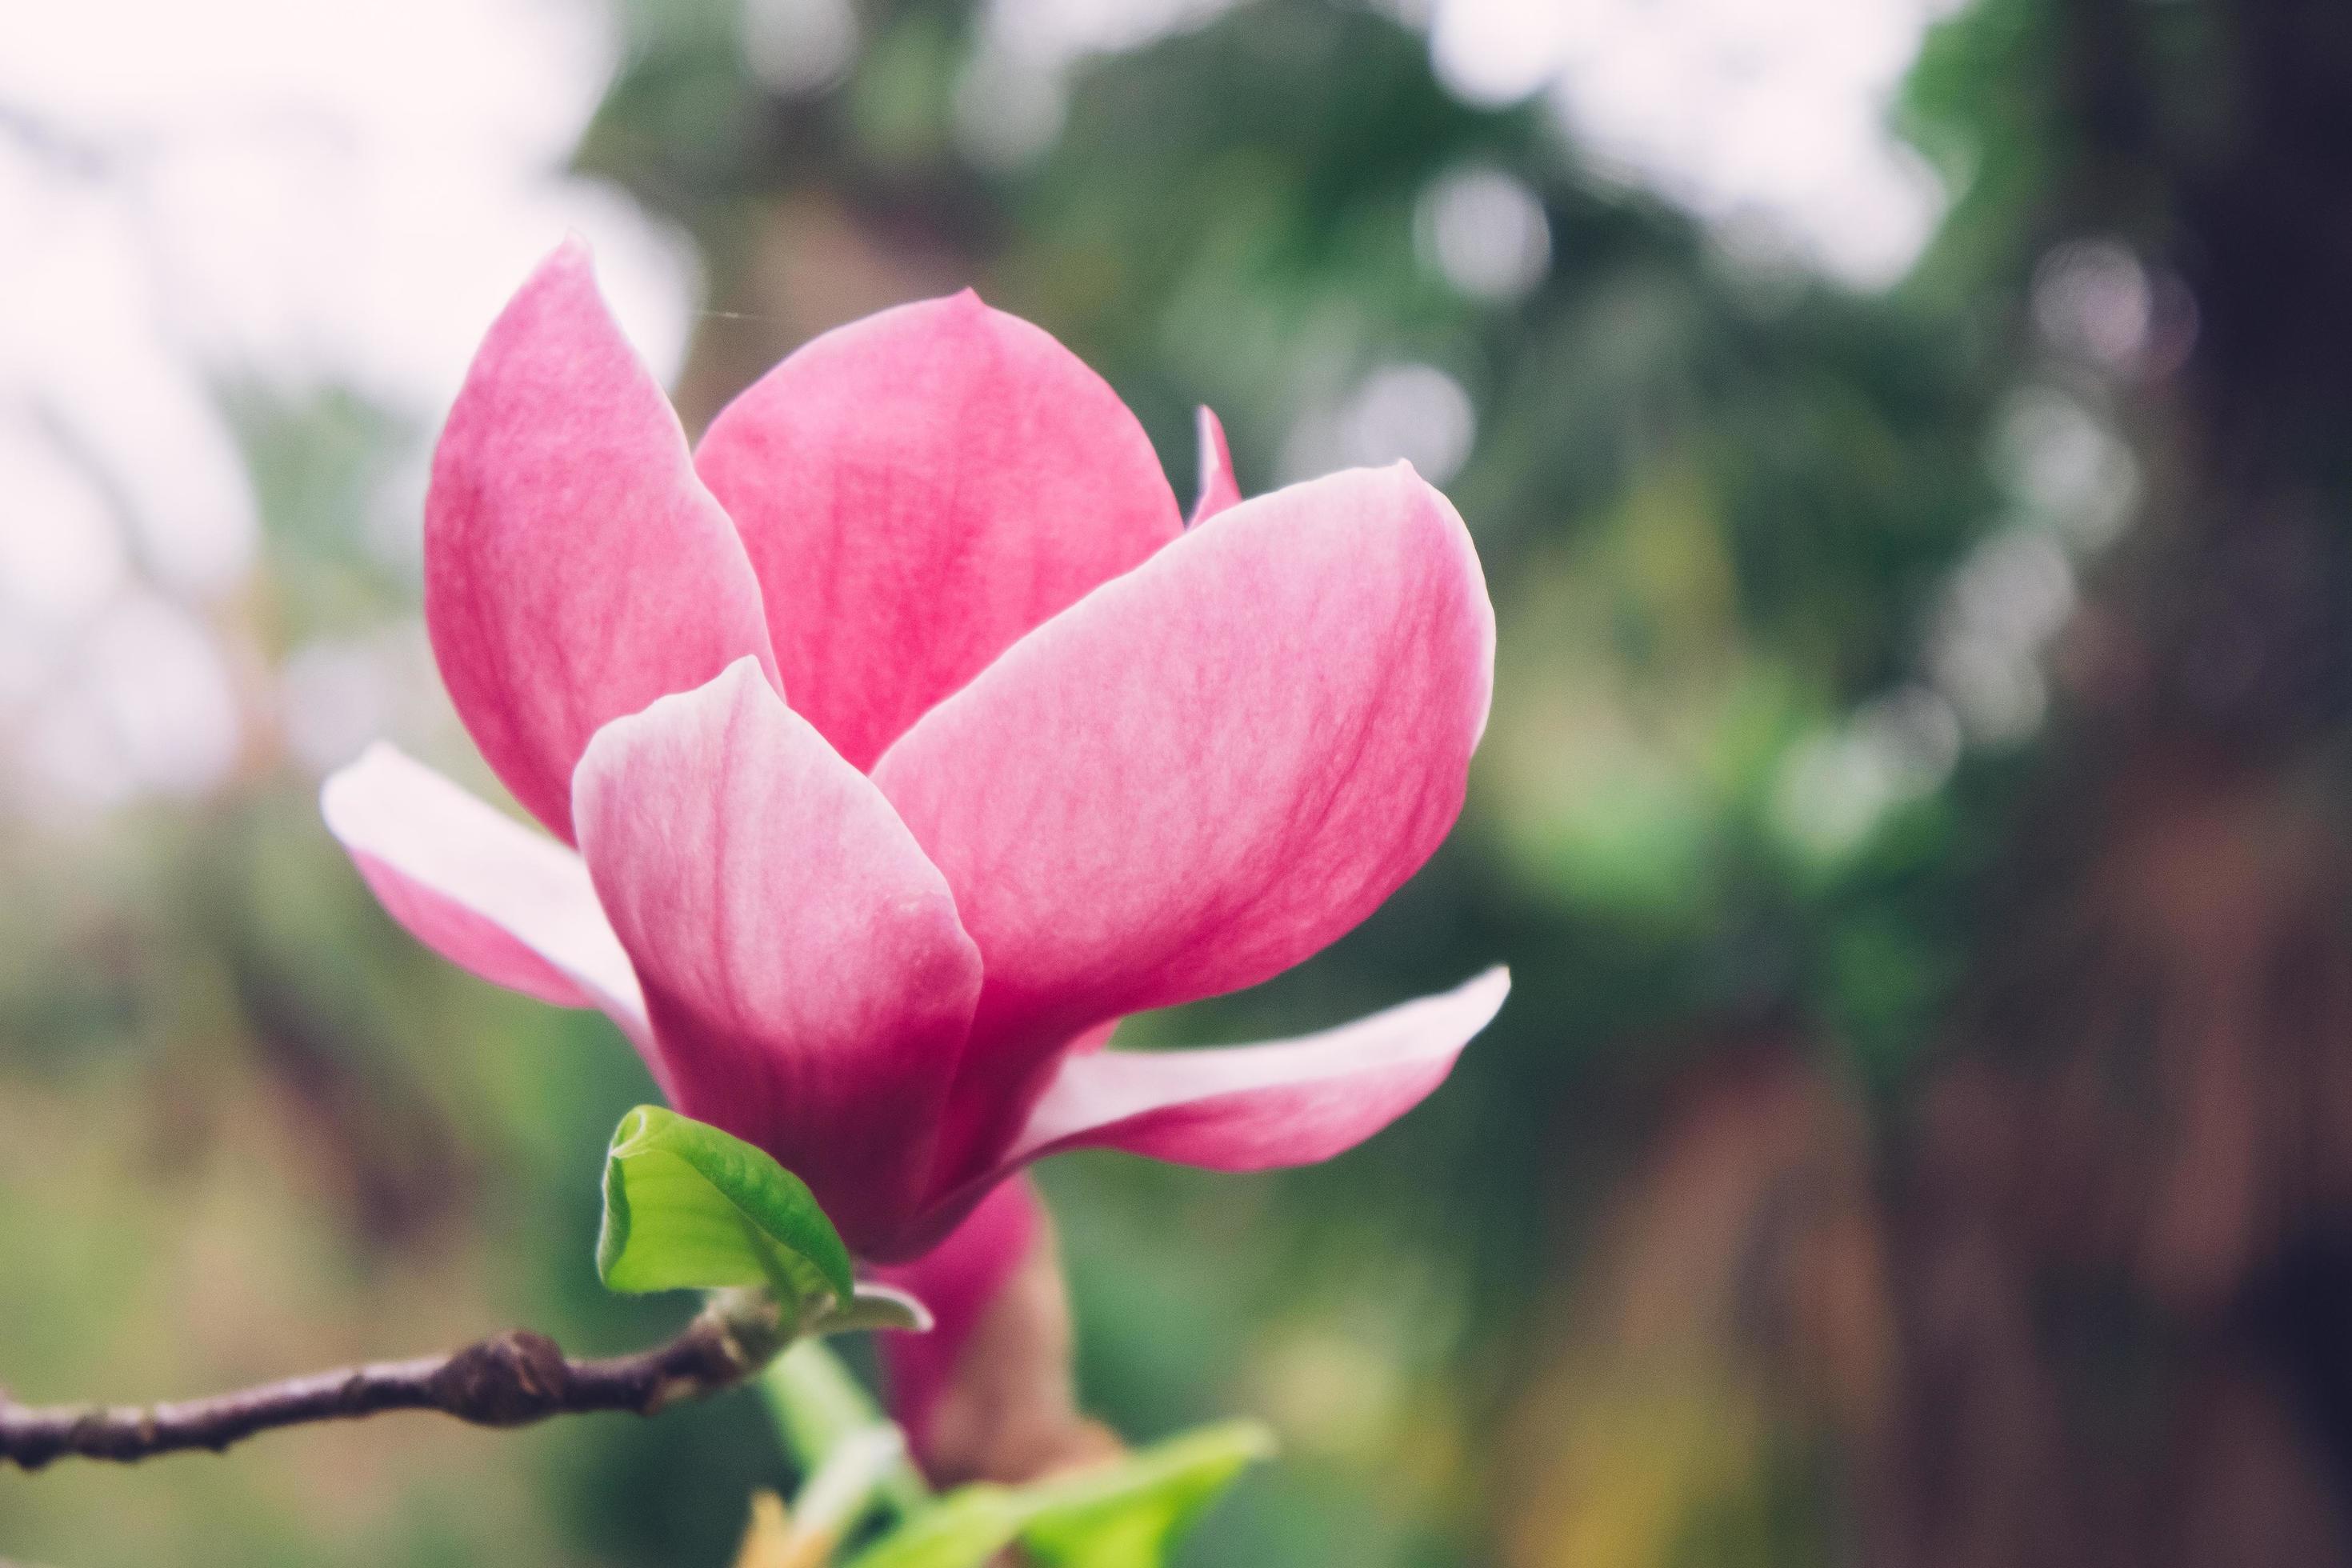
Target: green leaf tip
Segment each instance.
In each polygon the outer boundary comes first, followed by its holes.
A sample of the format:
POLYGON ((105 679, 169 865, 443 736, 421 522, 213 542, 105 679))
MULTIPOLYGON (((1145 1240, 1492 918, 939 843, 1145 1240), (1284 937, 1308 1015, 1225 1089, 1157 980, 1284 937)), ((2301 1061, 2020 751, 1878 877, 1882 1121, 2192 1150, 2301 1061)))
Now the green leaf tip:
POLYGON ((598 1274, 609 1289, 633 1293, 674 1289, 765 1286, 774 1292, 790 1318, 804 1322, 857 1308, 858 1295, 846 1247, 806 1185, 762 1151, 719 1129, 650 1104, 629 1110, 615 1127, 604 1172, 604 1212, 597 1247, 598 1274))
POLYGON ((1017 1542, 1026 1560, 1045 1568, 1161 1568, 1173 1543, 1249 1465, 1272 1456, 1276 1447, 1270 1431, 1256 1422, 1234 1421, 1196 1429, 1108 1463, 1021 1488, 980 1484, 961 1488, 914 1513, 904 1524, 853 1560, 853 1568, 981 1568, 1017 1542))
POLYGON ((1271 1458, 1277 1449, 1272 1431, 1257 1421, 1235 1420, 1197 1428, 1137 1451, 1116 1464, 1076 1473, 1032 1489, 1037 1504, 1020 1533, 1021 1546, 1038 1568, 1160 1568, 1171 1546, 1250 1466, 1271 1458))

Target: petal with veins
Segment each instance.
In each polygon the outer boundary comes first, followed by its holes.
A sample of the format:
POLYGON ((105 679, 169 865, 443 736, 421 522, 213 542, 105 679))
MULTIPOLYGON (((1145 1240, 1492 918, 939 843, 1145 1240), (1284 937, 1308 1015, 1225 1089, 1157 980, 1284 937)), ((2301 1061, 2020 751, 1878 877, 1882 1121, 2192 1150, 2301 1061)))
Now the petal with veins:
POLYGON ((597 900, 585 867, 573 851, 506 816, 388 744, 379 743, 325 782, 320 805, 329 829, 348 851, 388 912, 426 946, 486 980, 559 1005, 604 1009, 644 1051, 650 1039, 636 977, 597 900))
POLYGON ((615 931, 634 959, 678 1110, 754 1142, 807 1182, 856 1249, 866 1257, 888 1257, 927 1173, 938 1113, 980 989, 980 961, 946 885, 877 789, 779 699, 747 658, 696 691, 668 698, 601 730, 581 761, 572 800, 584 860, 615 931))
POLYGON ((793 704, 853 763, 866 768, 911 721, 970 679, 1014 640, 1101 583, 1130 569, 1180 532, 1181 519, 1147 436, 1108 384, 1041 329, 987 307, 971 293, 890 310, 822 335, 789 357, 720 413, 696 454, 701 474, 740 527, 761 585, 784 689, 793 704))
POLYGON ((664 695, 702 684, 740 655, 771 659, 758 585, 732 524, 696 476, 676 414, 604 307, 584 247, 573 241, 551 255, 506 307, 479 350, 436 449, 425 521, 425 612, 436 656, 454 703, 487 760, 521 804, 560 837, 571 840, 570 788, 574 763, 597 728, 664 695))
POLYGON ((1426 860, 1457 816, 1492 688, 1493 616, 1467 533, 1445 499, 1403 467, 1344 473, 1241 502, 1039 628, 907 731, 873 775, 947 879, 986 964, 986 984, 956 1090, 946 1182, 979 1169, 1012 1135, 1068 1040, 1106 1019, 1255 984, 1311 955, 1358 923, 1426 860))
POLYGON ((1317 1035, 1258 1045, 1158 1052, 1110 1051, 1069 1058, 1035 1109, 1010 1159, 1018 1163, 1076 1147, 1109 1147, 1167 1161, 1227 1171, 1248 1171, 1317 1163, 1353 1146, 1389 1125, 1442 1083, 1464 1047, 1495 1016, 1509 991, 1508 973, 1497 967, 1451 992, 1422 998, 1317 1035))

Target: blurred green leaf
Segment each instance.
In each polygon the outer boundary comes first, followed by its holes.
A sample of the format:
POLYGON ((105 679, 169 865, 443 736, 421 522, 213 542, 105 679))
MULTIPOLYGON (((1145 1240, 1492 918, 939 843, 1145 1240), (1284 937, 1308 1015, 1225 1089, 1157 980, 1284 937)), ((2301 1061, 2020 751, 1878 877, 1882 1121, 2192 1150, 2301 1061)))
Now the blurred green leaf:
POLYGON ((847 1248, 805 1185, 763 1152, 718 1129, 655 1106, 639 1106, 623 1118, 614 1133, 605 1167, 604 1218, 597 1256, 600 1278, 610 1289, 627 1292, 765 1285, 776 1293, 790 1320, 804 1324, 856 1298, 847 1248))
POLYGON ((981 1484, 959 1489, 852 1561, 854 1568, 978 1568, 1016 1540, 1040 1568, 1160 1568, 1169 1546, 1249 1465, 1273 1453, 1273 1437, 1259 1423, 1223 1423, 1184 1434, 1111 1463, 1018 1489, 981 1484))
POLYGON ((981 1485, 962 1488, 921 1512, 850 1561, 851 1568, 978 1568, 1016 1540, 1027 1514, 1021 1494, 1004 1488, 981 1485))
POLYGON ((1141 1450, 1114 1467, 1075 1476, 1040 1489, 1054 1494, 1031 1517, 1020 1535, 1025 1551, 1045 1568, 1158 1568, 1175 1540, 1252 1464, 1270 1457, 1276 1447, 1270 1432, 1256 1422, 1234 1421, 1196 1429, 1141 1450))

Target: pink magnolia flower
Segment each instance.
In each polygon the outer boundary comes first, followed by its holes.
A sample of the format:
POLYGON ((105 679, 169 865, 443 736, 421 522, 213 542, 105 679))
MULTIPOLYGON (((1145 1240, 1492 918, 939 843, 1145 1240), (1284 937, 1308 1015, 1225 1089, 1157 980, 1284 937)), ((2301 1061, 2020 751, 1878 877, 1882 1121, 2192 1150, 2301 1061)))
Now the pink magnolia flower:
POLYGON ((628 1036, 675 1106, 758 1144, 808 1182, 859 1255, 884 1263, 919 1257, 1012 1172, 1055 1151, 1097 1145, 1230 1171, 1321 1161, 1378 1131, 1432 1090, 1505 996, 1502 972, 1310 1037, 1219 1050, 1143 1054, 1100 1049, 1120 1016, 1255 984, 1305 959, 1358 923, 1426 859, 1455 819, 1490 698, 1494 623, 1476 558, 1454 510, 1407 468, 1346 472, 1242 502, 1205 410, 1202 500, 1187 528, 1141 427, 1108 386, 1044 331, 964 296, 894 309, 817 338, 739 397, 691 453, 668 402, 613 324, 576 244, 546 261, 491 327, 439 440, 426 510, 425 615, 444 681, 490 767, 552 837, 534 832, 383 745, 326 784, 325 817, 389 911, 426 944, 485 978, 560 1005, 601 1007, 628 1036))

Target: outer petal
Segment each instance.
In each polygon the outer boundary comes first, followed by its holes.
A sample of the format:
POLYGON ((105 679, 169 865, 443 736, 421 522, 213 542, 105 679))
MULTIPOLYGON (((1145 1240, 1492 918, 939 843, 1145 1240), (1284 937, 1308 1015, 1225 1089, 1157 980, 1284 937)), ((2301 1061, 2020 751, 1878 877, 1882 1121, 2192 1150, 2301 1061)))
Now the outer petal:
POLYGON ((1217 1170, 1245 1171, 1310 1163, 1329 1158, 1379 1131, 1420 1101, 1446 1077, 1463 1047, 1493 1018, 1509 992, 1508 972, 1497 967, 1447 993, 1407 1003, 1342 1026, 1293 1040, 1233 1047, 1161 1052, 1111 1051, 1069 1058, 1037 1106, 1010 1158, 1021 1163, 1068 1149, 1100 1146, 1217 1170))
POLYGON ((891 1332, 880 1336, 893 1414, 908 1432, 919 1452, 928 1452, 933 1415, 953 1382, 958 1362, 990 1305, 1027 1259, 1042 1231, 1041 1203, 1025 1175, 999 1184, 939 1246, 914 1262, 875 1270, 879 1280, 914 1294, 933 1312, 934 1327, 928 1333, 891 1332))
POLYGON ((326 781, 321 796, 322 816, 388 911, 429 948, 488 981, 559 1005, 599 1007, 614 1017, 643 1051, 651 1040, 637 981, 576 854, 509 818, 389 745, 380 743, 326 781))
POLYGON ((562 837, 571 838, 570 784, 574 763, 597 727, 668 693, 701 685, 740 655, 770 658, 758 586, 730 521, 695 477, 681 427, 661 390, 621 335, 598 296, 585 247, 572 241, 545 261, 489 330, 437 446, 426 510, 425 610, 436 658, 457 708, 491 766, 523 805, 562 837))
POLYGON ((1198 408, 1196 416, 1198 478, 1195 506, 1186 526, 1195 527, 1211 517, 1238 503, 1242 498, 1234 474, 1229 446, 1220 419, 1205 404, 1198 408))
POLYGON ((782 702, 747 658, 697 691, 666 699, 599 731, 581 762, 572 798, 584 858, 614 928, 634 959, 678 1109, 757 1143, 808 1182, 859 1253, 887 1258, 926 1171, 940 1109, 980 987, 980 961, 946 885, 877 790, 782 702))
POLYGON ((1180 513, 1146 435, 1109 387, 1044 331, 987 307, 971 293, 891 310, 821 336, 789 357, 719 416, 699 447, 698 467, 740 527, 764 592, 775 651, 791 701, 852 763, 864 769, 912 721, 976 674, 1018 637, 1106 580, 1128 570, 1180 532, 1180 513))
POLYGON ((981 1159, 1034 1097, 1062 1043, 1109 1017, 1247 986, 1303 960, 1361 921, 1427 858, 1456 817, 1492 688, 1493 616, 1467 531, 1444 498, 1403 467, 1347 473, 1242 502, 1039 629, 910 730, 877 765, 875 778, 950 882, 987 966, 987 984, 960 1077, 950 1163, 981 1159))

